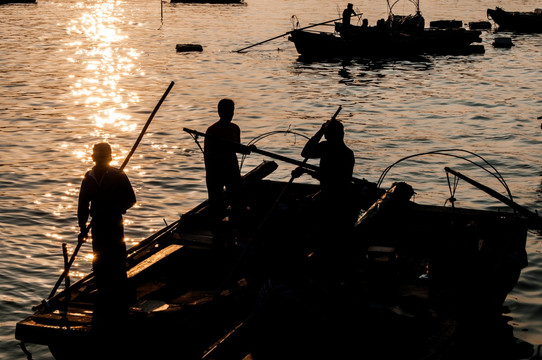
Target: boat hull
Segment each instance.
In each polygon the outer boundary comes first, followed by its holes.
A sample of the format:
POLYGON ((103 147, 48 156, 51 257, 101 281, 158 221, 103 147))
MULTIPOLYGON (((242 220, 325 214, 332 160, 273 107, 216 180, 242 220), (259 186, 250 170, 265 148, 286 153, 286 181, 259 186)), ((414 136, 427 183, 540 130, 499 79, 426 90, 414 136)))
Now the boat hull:
MULTIPOLYGON (((527 226, 523 219, 512 213, 452 208, 415 204, 408 199, 414 192, 406 186, 385 191, 362 179, 356 184, 352 196, 361 214, 351 233, 339 232, 322 240, 320 227, 323 223, 311 200, 318 187, 312 184, 285 183, 246 176, 243 189, 247 212, 236 226, 226 220, 217 228, 210 225, 207 201, 128 251, 127 274, 136 294, 127 321, 112 323, 106 332, 95 331, 93 313, 96 288, 92 272, 37 308, 34 313, 16 324, 16 338, 22 342, 48 345, 57 360, 107 358, 111 347, 132 359, 165 358, 243 359, 247 354, 263 354, 271 358, 315 358, 323 354, 330 358, 360 356, 359 342, 363 341, 363 355, 382 357, 382 346, 398 345, 388 351, 390 358, 423 359, 453 337, 457 341, 462 329, 474 328, 481 333, 494 334, 498 329, 507 332, 506 322, 500 319, 504 298, 515 285, 526 260, 525 246, 527 226)), ((467 355, 474 350, 466 346, 467 355)), ((482 343, 480 351, 488 351, 482 343)))
POLYGON ((38 1, 34 0, 0 0, 0 5, 11 4, 34 4, 38 1))
POLYGON ((171 0, 171 3, 187 3, 206 4, 243 4, 245 0, 171 0))
POLYGON ((532 33, 542 33, 542 11, 538 12, 508 12, 498 7, 494 9, 487 9, 487 14, 498 26, 498 30, 532 33))
POLYGON ((461 29, 434 29, 430 28, 414 33, 392 32, 375 28, 369 28, 358 31, 352 38, 343 38, 332 33, 297 30, 292 31, 289 40, 293 42, 299 54, 303 56, 318 57, 343 57, 348 56, 363 57, 408 56, 428 54, 465 54, 483 52, 483 45, 476 46, 472 43, 481 42, 480 31, 461 29))

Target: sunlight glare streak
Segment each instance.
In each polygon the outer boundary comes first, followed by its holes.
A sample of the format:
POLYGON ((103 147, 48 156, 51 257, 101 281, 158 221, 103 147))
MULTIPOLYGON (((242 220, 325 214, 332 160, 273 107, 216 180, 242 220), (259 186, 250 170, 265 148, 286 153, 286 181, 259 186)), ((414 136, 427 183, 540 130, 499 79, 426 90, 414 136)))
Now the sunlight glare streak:
POLYGON ((74 56, 67 57, 67 61, 80 64, 81 68, 80 73, 70 75, 74 80, 71 90, 75 104, 81 104, 90 109, 89 119, 96 125, 96 131, 91 132, 91 135, 105 139, 115 136, 108 131, 133 132, 137 125, 130 122, 132 117, 122 111, 131 105, 140 102, 137 94, 124 90, 119 84, 123 76, 139 72, 134 62, 140 55, 135 49, 123 48, 122 43, 128 38, 123 33, 121 27, 125 22, 122 8, 118 5, 123 3, 115 0, 99 0, 91 3, 79 3, 75 5, 86 10, 80 18, 72 20, 67 29, 67 33, 72 37, 68 45, 74 47, 74 56))

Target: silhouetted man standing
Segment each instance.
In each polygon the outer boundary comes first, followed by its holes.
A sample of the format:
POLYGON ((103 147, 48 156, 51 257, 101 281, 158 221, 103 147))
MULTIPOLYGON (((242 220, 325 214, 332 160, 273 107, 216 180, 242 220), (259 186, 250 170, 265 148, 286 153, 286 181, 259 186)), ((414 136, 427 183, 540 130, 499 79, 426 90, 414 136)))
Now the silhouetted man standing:
MULTIPOLYGON (((301 154, 304 158, 320 158, 320 165, 318 171, 312 175, 320 181, 320 191, 314 197, 315 206, 311 208, 312 227, 315 241, 314 245, 316 252, 325 264, 329 265, 326 272, 333 276, 342 276, 344 264, 344 260, 348 254, 351 234, 354 224, 356 215, 353 210, 352 195, 352 177, 355 160, 353 151, 344 144, 344 131, 342 123, 336 120, 330 120, 323 124, 316 134, 307 142, 301 154), (326 140, 320 141, 324 135, 326 140)), ((299 176, 305 171, 298 167, 291 175, 295 177, 299 176)))
POLYGON ((123 320, 127 314, 130 293, 127 288, 126 269, 126 248, 124 240, 123 214, 136 203, 136 198, 129 180, 125 173, 109 165, 112 159, 110 145, 106 143, 99 143, 93 146, 93 159, 95 166, 85 174, 80 190, 78 206, 78 221, 82 236, 86 235, 88 216, 92 217, 93 270, 98 290, 98 296, 95 306, 94 315, 95 325, 102 326, 104 320, 110 321, 123 320))
POLYGON ((209 206, 211 211, 212 220, 217 224, 226 214, 227 205, 224 192, 225 187, 231 203, 232 211, 236 211, 237 204, 239 200, 240 172, 236 152, 244 152, 235 144, 240 144, 241 138, 241 132, 239 126, 232 122, 235 108, 234 102, 230 99, 221 99, 218 104, 218 110, 219 120, 207 128, 204 144, 204 150, 206 174, 206 183, 208 191, 209 206))
POLYGON ((357 15, 353 9, 353 4, 349 3, 347 6, 347 8, 343 10, 342 16, 342 20, 343 26, 350 26, 351 22, 351 16, 355 16, 357 15))

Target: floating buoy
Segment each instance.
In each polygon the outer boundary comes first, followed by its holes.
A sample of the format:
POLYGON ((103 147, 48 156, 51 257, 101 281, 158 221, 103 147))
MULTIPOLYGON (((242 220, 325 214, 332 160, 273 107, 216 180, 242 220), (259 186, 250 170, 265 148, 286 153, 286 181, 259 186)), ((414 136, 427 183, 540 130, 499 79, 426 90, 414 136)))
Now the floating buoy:
POLYGON ((472 30, 490 30, 491 28, 491 23, 488 21, 478 21, 474 22, 469 22, 469 28, 472 30))
POLYGON ((508 37, 500 37, 495 39, 493 43, 493 46, 499 48, 509 48, 513 46, 512 39, 508 37))
POLYGON ((176 47, 176 51, 179 52, 201 52, 203 51, 203 47, 199 44, 177 44, 176 47))
POLYGON ((432 28, 447 29, 460 28, 464 25, 463 24, 461 20, 439 20, 435 21, 431 21, 430 23, 430 27, 432 28))

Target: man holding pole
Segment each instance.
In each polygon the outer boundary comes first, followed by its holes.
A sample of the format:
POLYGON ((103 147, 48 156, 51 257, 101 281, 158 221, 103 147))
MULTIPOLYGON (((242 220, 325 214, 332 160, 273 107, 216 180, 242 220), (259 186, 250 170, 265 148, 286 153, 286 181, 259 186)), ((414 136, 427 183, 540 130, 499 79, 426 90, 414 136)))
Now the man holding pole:
MULTIPOLYGON (((350 244, 350 233, 356 220, 352 200, 352 178, 355 161, 354 153, 344 142, 344 129, 342 123, 333 118, 322 125, 316 133, 305 145, 301 154, 305 158, 320 158, 320 166, 317 172, 308 172, 320 181, 320 190, 313 198, 315 206, 311 206, 314 232, 316 240, 314 247, 318 256, 326 259, 323 261, 329 264, 329 274, 340 277, 344 275, 345 271, 344 267, 346 258, 349 254, 350 244), (320 140, 325 137, 324 141, 320 140)), ((292 177, 297 178, 307 171, 304 167, 299 167, 292 172, 292 177)))
POLYGON ((357 15, 353 9, 353 4, 349 3, 348 2, 347 8, 343 10, 342 17, 342 24, 341 37, 344 37, 343 38, 348 36, 350 32, 351 22, 351 16, 357 16, 357 15))
POLYGON ((84 239, 88 231, 87 223, 89 214, 92 218, 93 269, 98 290, 98 296, 94 312, 94 320, 98 328, 104 324, 102 320, 119 321, 127 316, 129 296, 126 275, 126 248, 124 240, 123 214, 136 203, 136 198, 128 177, 123 171, 110 166, 112 158, 110 145, 104 142, 94 145, 92 157, 96 165, 89 171, 85 175, 81 185, 78 204, 78 221, 81 232, 80 239, 84 239))
MULTIPOLYGON (((236 152, 246 153, 250 152, 240 145, 241 132, 239 126, 231 121, 234 115, 235 105, 232 99, 221 99, 217 105, 219 120, 206 129, 204 145, 204 152, 206 175, 206 183, 208 191, 209 206, 211 217, 215 227, 215 233, 220 222, 226 216, 227 203, 224 192, 225 188, 230 201, 232 212, 230 215, 236 216, 240 206, 239 192, 241 176, 236 152)), ((215 242, 220 241, 215 235, 215 242)), ((214 245, 223 245, 217 243, 214 245)))

